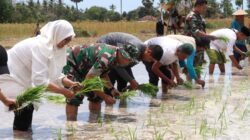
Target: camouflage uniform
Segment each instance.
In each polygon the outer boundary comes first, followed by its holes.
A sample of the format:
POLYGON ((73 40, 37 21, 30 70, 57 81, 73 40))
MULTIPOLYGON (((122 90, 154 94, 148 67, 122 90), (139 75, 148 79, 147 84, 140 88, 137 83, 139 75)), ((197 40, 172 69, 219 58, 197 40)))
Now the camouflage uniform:
POLYGON ((64 74, 68 75, 69 76, 71 80, 80 82, 84 80, 84 78, 87 74, 88 73, 93 74, 97 76, 100 76, 108 72, 110 68, 114 65, 116 56, 117 49, 116 47, 104 44, 97 44, 95 45, 84 45, 68 49, 68 52, 67 63, 63 70, 64 74))
MULTIPOLYGON (((71 80, 80 82, 84 80, 85 76, 89 73, 97 76, 101 76, 109 71, 109 69, 115 65, 115 61, 118 48, 114 46, 112 46, 104 44, 97 44, 93 45, 84 45, 72 48, 69 48, 67 51, 68 55, 67 59, 67 63, 63 70, 63 73, 68 76, 71 80)), ((72 99, 67 99, 67 103, 71 105, 79 106, 82 102, 84 96, 78 97, 77 96, 72 99)), ((94 102, 102 102, 102 99, 92 92, 86 94, 86 97, 87 95, 89 101, 94 102)), ((110 92, 104 92, 106 93, 110 95, 111 95, 110 92)))
POLYGON ((206 27, 205 20, 201 15, 196 13, 193 11, 192 11, 187 15, 186 20, 184 31, 185 35, 195 37, 193 38, 197 38, 199 37, 195 34, 199 31, 206 32, 206 27))
MULTIPOLYGON (((206 25, 205 20, 200 14, 196 13, 193 11, 191 11, 187 16, 186 18, 184 30, 184 34, 188 36, 191 36, 195 38, 195 40, 200 40, 201 38, 197 36, 197 32, 201 31, 202 32, 206 32, 206 25)), ((198 52, 200 53, 196 53, 195 64, 198 65, 202 65, 202 64, 204 60, 204 52, 198 52)))

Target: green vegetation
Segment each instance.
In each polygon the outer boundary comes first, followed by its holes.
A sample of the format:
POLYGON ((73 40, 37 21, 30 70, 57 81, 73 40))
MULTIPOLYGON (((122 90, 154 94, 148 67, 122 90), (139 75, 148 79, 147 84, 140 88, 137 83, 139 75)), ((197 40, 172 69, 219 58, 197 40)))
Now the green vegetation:
POLYGON ((16 97, 16 105, 12 107, 10 107, 10 110, 18 111, 20 109, 27 106, 32 103, 35 102, 40 102, 40 99, 45 96, 44 95, 43 92, 45 91, 46 87, 42 86, 36 86, 38 87, 30 88, 29 88, 21 94, 16 97))
POLYGON ((139 92, 140 90, 143 94, 148 95, 154 97, 156 96, 159 89, 158 87, 153 85, 149 83, 147 84, 141 84, 139 87, 139 92))
POLYGON ((54 95, 52 96, 48 96, 46 97, 48 101, 59 104, 65 104, 65 97, 63 96, 58 95, 54 95))

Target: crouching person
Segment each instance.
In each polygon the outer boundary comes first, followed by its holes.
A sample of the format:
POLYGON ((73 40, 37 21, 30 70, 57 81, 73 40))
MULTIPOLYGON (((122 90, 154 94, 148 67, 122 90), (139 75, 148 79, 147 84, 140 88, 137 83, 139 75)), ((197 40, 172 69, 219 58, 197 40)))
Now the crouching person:
POLYGON ((207 53, 210 60, 209 70, 209 74, 213 74, 215 66, 216 63, 217 65, 218 63, 221 74, 224 74, 225 72, 226 55, 222 52, 226 52, 227 56, 228 55, 232 62, 235 67, 239 69, 243 69, 242 68, 234 56, 234 51, 241 55, 243 57, 245 57, 245 53, 235 46, 236 45, 236 41, 239 41, 247 39, 250 35, 250 32, 248 28, 246 27, 242 27, 240 32, 234 29, 220 29, 215 31, 210 34, 217 37, 217 38, 224 37, 226 38, 226 40, 222 40, 216 39, 218 40, 211 41, 210 45, 210 49, 207 50, 207 53))
MULTIPOLYGON (((86 95, 89 101, 89 110, 92 112, 99 112, 101 109, 101 102, 104 100, 106 104, 110 105, 115 103, 113 96, 116 96, 120 94, 113 86, 110 82, 108 75, 109 70, 114 67, 120 66, 124 67, 130 64, 132 60, 128 52, 127 52, 122 48, 117 47, 104 44, 94 44, 92 45, 84 45, 72 48, 69 51, 67 60, 67 64, 64 68, 64 72, 68 77, 74 81, 80 82, 87 78, 90 78, 96 76, 100 77, 108 82, 105 93, 103 92, 91 92, 86 95)), ((83 97, 78 97, 76 96, 72 99, 68 99, 67 102, 66 108, 67 120, 75 121, 77 118, 78 106, 82 103, 83 97)))
POLYGON ((139 85, 137 81, 135 79, 132 71, 132 67, 139 63, 140 61, 147 62, 151 63, 149 62, 159 61, 163 53, 163 51, 161 47, 156 45, 147 46, 138 38, 130 34, 119 32, 115 32, 104 35, 97 40, 98 43, 105 43, 111 45, 117 46, 117 45, 121 44, 121 47, 128 47, 123 49, 127 50, 130 49, 136 50, 130 55, 133 55, 135 59, 134 61, 135 63, 126 67, 116 67, 112 69, 109 73, 109 77, 113 85, 114 85, 117 80, 117 89, 120 91, 127 87, 127 84, 129 81, 131 89, 135 89, 134 90, 138 89, 139 85))
MULTIPOLYGON (((62 74, 62 70, 66 63, 66 50, 65 45, 68 44, 75 35, 72 25, 68 21, 62 20, 58 20, 51 22, 47 23, 41 30, 41 34, 35 37, 26 39, 18 43, 12 48, 8 52, 8 67, 11 74, 4 74, 0 75, 0 87, 3 92, 6 96, 10 98, 14 98, 20 94, 28 88, 43 85, 47 87, 47 90, 53 92, 61 94, 68 98, 70 98, 74 96, 73 92, 64 88, 64 86, 69 87, 74 86, 76 83, 68 79, 62 74)), ((31 103, 30 105, 24 108, 20 111, 15 113, 13 128, 15 130, 26 131, 31 129, 32 120, 34 107, 31 103)))
POLYGON ((157 86, 158 85, 159 77, 162 79, 162 91, 163 93, 167 93, 169 88, 172 87, 176 86, 178 82, 178 84, 182 84, 184 80, 180 77, 178 69, 178 61, 183 61, 188 57, 194 52, 194 47, 192 44, 188 43, 183 43, 175 39, 174 39, 167 37, 158 37, 147 40, 145 43, 147 45, 157 45, 161 46, 163 50, 163 54, 160 60, 153 63, 144 63, 148 72, 149 76, 149 82, 157 86), (175 76, 177 83, 173 80, 175 76))

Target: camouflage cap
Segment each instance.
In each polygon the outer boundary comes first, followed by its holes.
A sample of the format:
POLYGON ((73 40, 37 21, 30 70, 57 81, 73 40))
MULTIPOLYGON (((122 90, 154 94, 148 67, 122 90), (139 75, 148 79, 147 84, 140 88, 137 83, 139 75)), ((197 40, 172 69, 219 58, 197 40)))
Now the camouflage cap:
POLYGON ((131 44, 118 44, 117 47, 118 45, 118 50, 122 53, 123 57, 124 57, 131 60, 135 62, 137 62, 137 60, 140 54, 139 49, 135 46, 131 44))

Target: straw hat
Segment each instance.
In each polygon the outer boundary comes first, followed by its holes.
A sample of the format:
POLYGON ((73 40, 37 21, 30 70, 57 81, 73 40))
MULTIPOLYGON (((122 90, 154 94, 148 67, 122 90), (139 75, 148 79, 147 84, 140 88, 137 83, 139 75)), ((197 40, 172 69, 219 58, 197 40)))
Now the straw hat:
POLYGON ((243 15, 247 15, 249 14, 245 11, 241 9, 239 10, 238 10, 232 14, 235 16, 243 15))

